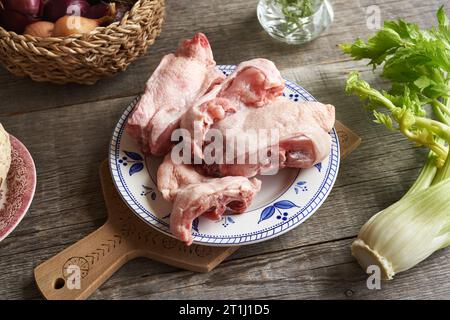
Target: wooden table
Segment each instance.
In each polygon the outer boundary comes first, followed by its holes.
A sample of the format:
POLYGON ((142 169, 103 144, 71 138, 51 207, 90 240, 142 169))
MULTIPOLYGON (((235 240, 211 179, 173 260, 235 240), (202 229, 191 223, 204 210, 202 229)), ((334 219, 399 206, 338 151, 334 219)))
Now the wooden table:
POLYGON ((162 35, 146 56, 132 64, 126 72, 90 87, 75 85, 59 86, 37 83, 13 76, 0 69, 0 120, 11 133, 23 141, 33 155, 37 167, 38 181, 36 196, 29 212, 16 230, 0 244, 0 299, 40 298, 33 276, 33 268, 96 229, 104 222, 106 215, 98 173, 99 165, 106 157, 111 133, 122 111, 143 88, 144 84, 164 54, 174 50, 179 40, 201 31, 209 36, 218 64, 234 64, 257 56, 272 59, 287 78, 301 84, 318 99, 336 105, 338 118, 362 137, 364 143, 342 163, 338 179, 333 191, 318 213, 295 230, 273 240, 241 248, 212 272, 203 275, 184 271, 153 261, 141 259, 130 262, 93 294, 92 299, 163 299, 172 298, 263 299, 327 299, 450 298, 450 249, 439 251, 410 271, 398 275, 394 281, 382 284, 382 290, 371 291, 366 288, 366 276, 352 257, 349 246, 363 224, 374 214, 399 199, 413 182, 425 158, 425 151, 413 148, 401 135, 392 133, 375 124, 356 98, 346 96, 343 91, 346 75, 350 70, 360 70, 364 79, 381 84, 364 63, 355 63, 341 53, 337 45, 371 33, 366 26, 366 7, 378 3, 383 20, 400 16, 428 27, 435 22, 435 12, 442 1, 334 0, 335 21, 331 29, 315 41, 302 47, 288 46, 272 41, 259 25, 255 13, 257 1, 187 0, 167 0, 167 18, 162 35))

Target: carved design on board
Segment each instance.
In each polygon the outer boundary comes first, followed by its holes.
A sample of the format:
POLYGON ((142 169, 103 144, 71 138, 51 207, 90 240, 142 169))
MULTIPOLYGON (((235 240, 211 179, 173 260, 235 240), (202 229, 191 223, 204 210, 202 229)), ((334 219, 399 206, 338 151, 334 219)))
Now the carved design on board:
POLYGON ((348 133, 343 130, 338 130, 337 133, 339 140, 339 141, 341 145, 341 150, 343 146, 347 147, 349 143, 349 137, 348 133))
POLYGON ((88 260, 83 257, 70 257, 64 264, 62 269, 62 273, 65 280, 67 280, 70 274, 70 272, 68 272, 69 267, 72 266, 78 266, 80 270, 80 274, 82 278, 85 278, 89 272, 90 266, 88 260))

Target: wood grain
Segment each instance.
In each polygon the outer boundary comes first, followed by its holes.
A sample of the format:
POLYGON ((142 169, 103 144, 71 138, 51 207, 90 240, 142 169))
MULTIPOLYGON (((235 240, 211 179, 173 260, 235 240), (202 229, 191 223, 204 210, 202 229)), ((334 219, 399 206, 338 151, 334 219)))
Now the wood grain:
POLYGON ((93 295, 93 299, 200 298, 348 298, 377 299, 401 298, 450 299, 449 249, 438 252, 410 271, 398 275, 394 281, 384 284, 381 291, 369 291, 365 285, 365 276, 351 257, 349 244, 360 228, 372 215, 400 198, 415 179, 425 157, 425 150, 414 148, 401 136, 387 131, 375 124, 356 98, 346 96, 343 91, 346 75, 352 69, 362 70, 362 77, 378 86, 384 83, 362 62, 351 62, 335 45, 372 33, 366 28, 365 8, 370 5, 380 5, 382 19, 403 17, 429 27, 435 21, 434 13, 443 1, 385 0, 333 1, 336 19, 331 29, 307 46, 291 47, 275 43, 263 32, 255 17, 256 1, 168 0, 168 16, 162 35, 146 56, 135 63, 125 72, 113 78, 102 81, 94 87, 44 85, 11 76, 4 70, 0 70, 0 120, 11 133, 22 140, 34 156, 38 173, 38 187, 32 207, 17 229, 0 244, 0 299, 41 298, 34 283, 32 269, 101 226, 106 216, 97 169, 107 153, 108 144, 115 123, 126 106, 142 88, 145 82, 164 54, 173 50, 180 39, 198 31, 204 31, 211 41, 218 63, 234 63, 259 56, 274 60, 285 77, 302 85, 318 99, 336 106, 338 118, 362 137, 363 143, 342 165, 333 192, 318 212, 300 227, 274 240, 242 248, 210 274, 199 275, 149 260, 136 260, 126 265, 93 295))
POLYGON ((407 273, 398 275, 394 281, 382 284, 382 290, 368 290, 366 286, 366 276, 350 254, 349 249, 352 239, 345 239, 336 241, 304 246, 288 250, 283 250, 267 254, 255 253, 244 258, 235 258, 225 262, 205 276, 190 272, 173 270, 165 273, 142 275, 142 270, 154 268, 154 263, 143 260, 134 262, 135 266, 120 270, 119 273, 93 294, 92 299, 102 299, 109 298, 118 299, 130 296, 137 299, 193 299, 207 299, 211 297, 228 300, 237 299, 391 299, 397 298, 418 299, 449 298, 448 289, 444 286, 433 286, 433 282, 446 283, 449 274, 448 270, 440 268, 438 264, 445 263, 450 257, 450 249, 440 252, 407 273), (427 273, 422 272, 426 269, 427 273))
POLYGON ((194 245, 188 247, 182 242, 161 233, 150 227, 130 210, 120 197, 112 181, 107 159, 101 163, 99 172, 104 198, 108 213, 108 218, 105 224, 95 231, 38 266, 34 270, 36 283, 41 293, 46 299, 59 300, 76 300, 88 298, 94 291, 127 262, 138 257, 146 257, 179 268, 199 272, 207 272, 211 270, 235 251, 239 247, 213 247, 194 245), (70 273, 68 269, 77 266, 80 271, 80 288, 75 290, 68 286, 70 273))

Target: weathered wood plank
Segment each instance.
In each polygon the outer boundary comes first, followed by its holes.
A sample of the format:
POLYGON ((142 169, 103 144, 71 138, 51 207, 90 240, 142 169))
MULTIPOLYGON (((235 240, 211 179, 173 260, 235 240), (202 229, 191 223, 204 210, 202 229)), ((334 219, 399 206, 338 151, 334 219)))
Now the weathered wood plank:
POLYGON ((190 272, 169 272, 162 274, 146 274, 145 270, 151 271, 153 263, 146 261, 134 261, 135 269, 122 270, 92 296, 92 299, 118 299, 130 297, 138 299, 209 299, 213 297, 217 299, 291 299, 357 299, 361 298, 378 299, 450 298, 449 270, 439 268, 439 263, 444 263, 450 256, 450 250, 441 251, 418 267, 404 274, 399 274, 394 282, 382 283, 382 290, 370 291, 366 286, 366 276, 350 255, 349 248, 351 241, 347 239, 334 242, 302 247, 291 250, 285 250, 266 255, 256 253, 249 257, 227 261, 210 273, 201 275, 190 272), (436 287, 434 282, 440 282, 444 284, 436 287))
MULTIPOLYGON (((394 281, 382 283, 382 290, 368 290, 366 286, 366 277, 349 253, 351 238, 337 241, 305 246, 291 250, 284 250, 269 254, 256 254, 243 258, 230 259, 209 274, 200 274, 179 270, 150 260, 140 259, 131 262, 124 267, 98 290, 91 298, 96 299, 207 299, 213 297, 217 299, 309 299, 450 299, 449 268, 440 268, 450 257, 450 250, 442 250, 408 272, 397 275, 394 281)), ((16 281, 2 281, 1 298, 18 299, 23 298, 34 299, 41 298, 32 280, 32 263, 33 256, 28 254, 21 257, 17 267, 21 272, 6 273, 4 277, 8 279, 14 276, 16 281)), ((64 249, 63 245, 53 248, 57 251, 64 249)))
POLYGON ((167 18, 162 34, 146 55, 131 65, 127 71, 113 78, 102 81, 94 86, 67 85, 63 86, 36 83, 26 79, 16 78, 3 69, 0 70, 0 95, 2 102, 0 109, 0 117, 13 113, 19 113, 122 97, 136 95, 142 90, 146 80, 158 64, 163 55, 174 50, 179 40, 191 36, 195 32, 201 31, 206 33, 210 39, 217 62, 221 64, 235 64, 241 61, 258 57, 271 58, 282 70, 300 66, 338 61, 346 59, 336 46, 340 43, 351 41, 357 36, 365 36, 372 32, 366 28, 365 7, 378 3, 383 19, 401 16, 428 26, 435 22, 434 13, 441 2, 437 0, 429 1, 351 1, 337 0, 333 1, 335 12, 335 21, 330 30, 312 43, 302 46, 288 46, 274 41, 263 31, 256 17, 256 0, 250 1, 232 0, 234 1, 170 0, 167 3, 167 18))

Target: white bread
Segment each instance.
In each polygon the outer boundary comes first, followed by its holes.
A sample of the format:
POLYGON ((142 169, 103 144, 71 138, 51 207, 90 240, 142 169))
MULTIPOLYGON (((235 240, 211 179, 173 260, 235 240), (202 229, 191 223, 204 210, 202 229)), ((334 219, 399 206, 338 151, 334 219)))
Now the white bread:
POLYGON ((11 146, 10 142, 9 135, 4 129, 0 122, 0 185, 1 187, 7 177, 11 162, 11 146))

